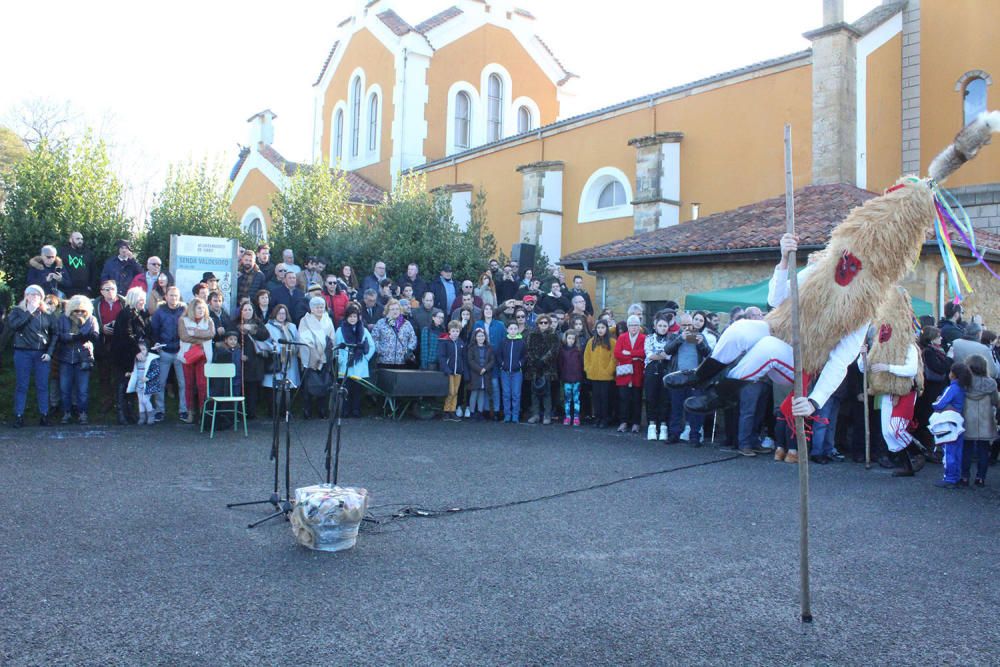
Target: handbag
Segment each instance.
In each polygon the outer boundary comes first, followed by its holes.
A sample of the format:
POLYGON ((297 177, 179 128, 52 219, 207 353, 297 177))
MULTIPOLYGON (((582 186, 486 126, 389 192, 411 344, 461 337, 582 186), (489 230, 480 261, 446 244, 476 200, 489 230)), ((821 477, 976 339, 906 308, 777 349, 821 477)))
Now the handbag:
POLYGON ((201 362, 205 362, 207 359, 205 352, 201 344, 194 344, 184 353, 184 364, 195 364, 201 362))
POLYGON ((325 396, 329 393, 331 386, 331 377, 328 365, 321 370, 311 369, 306 370, 305 376, 303 384, 308 394, 313 397, 320 397, 325 396))

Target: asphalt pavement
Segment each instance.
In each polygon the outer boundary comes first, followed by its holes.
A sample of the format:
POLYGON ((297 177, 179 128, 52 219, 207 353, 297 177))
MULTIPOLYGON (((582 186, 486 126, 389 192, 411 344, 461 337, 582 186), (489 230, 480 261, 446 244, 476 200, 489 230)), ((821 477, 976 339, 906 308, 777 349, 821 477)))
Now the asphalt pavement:
MULTIPOLYGON (((996 665, 1000 639, 1000 468, 985 490, 941 490, 930 486, 941 470, 931 465, 911 480, 852 464, 811 465, 811 561, 813 624, 799 622, 798 466, 739 456, 710 447, 669 446, 586 427, 350 420, 345 428, 341 483, 369 488, 376 523, 365 523, 355 549, 339 553, 311 552, 295 544, 289 524, 278 520, 249 531, 246 524, 267 514, 268 506, 226 509, 226 502, 267 498, 272 486, 269 424, 257 421, 248 439, 228 432, 212 440, 183 425, 0 430, 2 568, 0 572, 0 665, 217 665, 240 664, 515 665, 627 664, 632 665, 996 665), (393 521, 390 515, 405 507, 441 509, 505 506, 393 521), (573 493, 559 494, 634 476, 642 477, 573 493)), ((326 425, 313 421, 294 424, 292 458, 293 487, 321 481, 326 425)))

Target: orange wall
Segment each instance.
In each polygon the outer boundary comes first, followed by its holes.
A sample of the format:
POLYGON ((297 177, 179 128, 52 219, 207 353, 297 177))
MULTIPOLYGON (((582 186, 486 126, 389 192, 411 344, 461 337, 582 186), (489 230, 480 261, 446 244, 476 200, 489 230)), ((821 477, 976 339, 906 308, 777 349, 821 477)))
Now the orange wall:
POLYGON ((902 120, 901 91, 901 58, 902 36, 898 34, 868 56, 867 67, 866 124, 867 189, 878 192, 893 184, 900 177, 902 142, 901 130, 902 120))
POLYGON ((247 176, 232 202, 230 208, 240 221, 248 208, 256 205, 264 214, 264 221, 269 229, 272 223, 270 210, 271 206, 271 196, 279 191, 275 185, 257 169, 252 169, 247 176))
POLYGON ((635 148, 628 146, 629 139, 659 131, 681 131, 685 135, 681 145, 681 220, 689 219, 691 202, 701 202, 701 215, 723 211, 780 194, 784 190, 783 125, 786 120, 793 124, 795 181, 797 188, 809 184, 811 176, 811 68, 806 66, 662 103, 651 110, 647 107, 531 141, 428 171, 428 187, 467 182, 487 191, 488 220, 501 248, 507 253, 519 234, 522 177, 515 167, 542 160, 563 160, 563 254, 628 236, 633 233, 632 217, 578 224, 579 200, 588 177, 600 167, 613 166, 628 174, 635 190, 635 148))
MULTIPOLYGON (((995 27, 1000 24, 1000 3, 994 1, 956 0, 924 0, 921 4, 921 173, 924 174, 932 158, 950 143, 962 126, 963 120, 962 91, 954 91, 955 84, 964 73, 977 69, 987 71, 996 82, 1000 82, 1000 44, 997 40, 995 27)), ((948 187, 1000 182, 1000 145, 995 144, 984 148, 976 159, 963 167, 947 181, 948 187)), ((996 84, 988 87, 987 107, 991 109, 1000 108, 1000 92, 996 84)))
POLYGON ((424 142, 424 154, 428 162, 446 156, 447 100, 448 89, 456 82, 464 80, 479 90, 482 70, 487 64, 496 63, 505 67, 511 76, 513 90, 508 92, 508 103, 521 96, 529 97, 539 106, 541 125, 555 122, 560 108, 556 97, 556 87, 512 34, 508 30, 491 25, 486 25, 434 52, 427 74, 429 94, 425 115, 428 123, 428 135, 424 142))
MULTIPOLYGON (((391 188, 391 177, 389 167, 392 150, 391 127, 394 114, 393 91, 395 79, 395 63, 393 54, 365 28, 351 36, 347 49, 331 79, 325 92, 322 112, 324 124, 321 140, 321 151, 325 160, 330 160, 330 145, 333 128, 333 109, 340 100, 347 103, 351 76, 356 68, 361 67, 365 73, 365 89, 376 83, 381 87, 382 94, 380 158, 378 163, 359 171, 383 189, 391 188)), ((345 113, 344 129, 345 157, 350 149, 350 108, 345 113)), ((366 148, 367 128, 363 126, 360 130, 361 152, 366 148)), ((367 105, 367 97, 362 100, 362 105, 367 105)))

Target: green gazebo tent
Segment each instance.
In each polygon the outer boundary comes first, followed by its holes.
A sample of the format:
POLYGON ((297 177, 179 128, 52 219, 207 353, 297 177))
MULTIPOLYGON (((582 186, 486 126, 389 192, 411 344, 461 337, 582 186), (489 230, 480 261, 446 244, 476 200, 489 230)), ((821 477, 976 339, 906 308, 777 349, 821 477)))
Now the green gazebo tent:
MULTIPOLYGON (((751 284, 687 295, 684 302, 684 308, 689 311, 699 310, 712 311, 724 313, 737 306, 745 307, 750 306, 757 306, 763 310, 767 310, 768 279, 760 282, 751 284)), ((925 315, 934 315, 934 309, 932 304, 916 297, 911 297, 915 313, 918 317, 925 315)))

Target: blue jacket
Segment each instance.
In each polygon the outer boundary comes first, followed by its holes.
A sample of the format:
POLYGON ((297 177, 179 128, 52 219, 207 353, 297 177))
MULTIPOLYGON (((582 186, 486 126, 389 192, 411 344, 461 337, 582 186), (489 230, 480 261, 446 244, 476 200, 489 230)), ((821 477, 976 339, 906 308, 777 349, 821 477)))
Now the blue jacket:
POLYGON ((447 335, 438 341, 438 346, 437 357, 439 370, 450 375, 466 375, 467 361, 467 344, 460 338, 454 341, 447 335))
POLYGON ((298 324, 301 314, 297 318, 295 314, 301 307, 301 302, 305 295, 300 289, 295 288, 290 292, 287 287, 282 285, 271 291, 270 296, 269 307, 272 311, 279 304, 285 305, 288 309, 289 315, 294 323, 298 324))
POLYGON ((175 355, 179 350, 178 322, 185 312, 185 308, 180 304, 172 310, 165 302, 158 307, 151 320, 150 326, 154 343, 162 343, 164 346, 161 351, 175 355))
MULTIPOLYGON (((367 345, 367 351, 359 361, 352 366, 348 367, 348 355, 351 350, 346 348, 338 350, 337 355, 338 368, 340 373, 350 377, 368 378, 370 374, 369 365, 371 358, 375 355, 376 349, 375 343, 369 331, 365 327, 363 337, 367 345)), ((334 341, 335 346, 345 342, 342 332, 342 327, 336 330, 334 341)))
POLYGON ((100 278, 100 282, 107 280, 114 280, 117 285, 118 292, 123 295, 127 292, 132 281, 135 276, 143 272, 142 268, 134 259, 122 260, 116 254, 107 260, 103 267, 100 278))
POLYGON ((505 336, 501 344, 501 348, 498 361, 502 371, 512 373, 521 372, 526 356, 526 346, 523 336, 519 335, 512 339, 505 336))
POLYGON ((63 315, 58 320, 56 328, 58 338, 57 357, 61 363, 71 364, 78 364, 82 362, 93 362, 94 356, 91 348, 84 347, 85 343, 89 342, 93 345, 98 343, 100 335, 96 319, 92 315, 80 326, 77 332, 72 332, 72 323, 69 317, 63 315))
POLYGON ((963 413, 965 400, 965 392, 961 387, 956 380, 952 380, 950 384, 932 406, 934 410, 940 412, 951 409, 961 414, 963 413))

